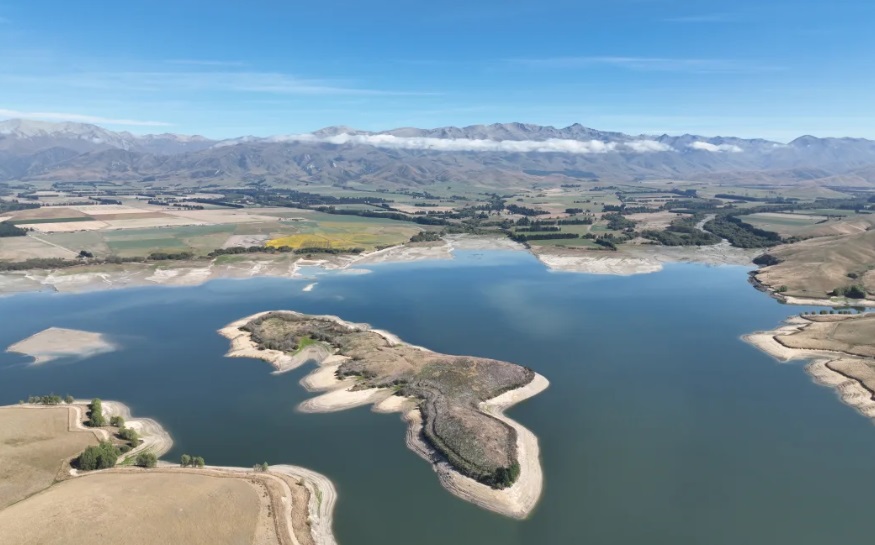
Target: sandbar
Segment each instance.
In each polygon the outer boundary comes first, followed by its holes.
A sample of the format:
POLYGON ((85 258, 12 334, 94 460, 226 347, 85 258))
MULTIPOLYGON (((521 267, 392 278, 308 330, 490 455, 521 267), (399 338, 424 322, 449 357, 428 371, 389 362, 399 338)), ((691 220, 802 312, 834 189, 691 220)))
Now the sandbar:
POLYGON ((33 364, 42 364, 59 358, 72 356, 83 358, 103 353, 111 352, 117 349, 116 345, 109 341, 106 336, 100 333, 69 329, 51 327, 8 347, 6 351, 24 354, 34 358, 33 364))

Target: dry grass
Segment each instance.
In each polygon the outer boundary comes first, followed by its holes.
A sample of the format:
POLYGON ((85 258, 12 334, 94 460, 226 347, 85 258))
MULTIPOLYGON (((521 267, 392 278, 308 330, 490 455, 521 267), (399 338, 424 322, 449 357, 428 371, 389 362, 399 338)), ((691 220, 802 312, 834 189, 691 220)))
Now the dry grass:
POLYGON ((123 542, 127 545, 181 544, 192 545, 249 544, 254 542, 262 506, 260 488, 243 479, 218 477, 179 472, 136 472, 100 473, 69 480, 52 487, 50 491, 32 497, 0 512, 0 525, 4 545, 43 544, 73 545, 94 543, 100 535, 106 542, 123 542))
POLYGON ((757 277, 762 283, 774 288, 788 286, 788 295, 822 298, 836 288, 862 283, 869 293, 875 292, 875 271, 871 270, 875 265, 875 230, 850 235, 818 238, 776 248, 768 252, 784 261, 780 264, 765 268, 758 272, 757 277), (860 278, 854 280, 848 277, 849 273, 857 274, 860 278))
POLYGON ((775 336, 776 340, 789 348, 835 351, 870 358, 875 357, 875 315, 869 315, 847 317, 843 320, 831 321, 815 321, 800 331, 789 335, 775 336))
MULTIPOLYGON (((23 499, 50 486, 67 460, 77 455, 89 445, 98 444, 95 435, 89 431, 69 430, 69 408, 63 407, 34 409, 13 407, 0 408, 0 509, 23 499)), ((0 522, 0 528, 6 527, 0 522)))
POLYGON ((0 260, 9 261, 21 261, 34 258, 62 258, 69 259, 76 256, 76 252, 48 244, 32 236, 25 236, 23 237, 8 237, 0 238, 0 260))

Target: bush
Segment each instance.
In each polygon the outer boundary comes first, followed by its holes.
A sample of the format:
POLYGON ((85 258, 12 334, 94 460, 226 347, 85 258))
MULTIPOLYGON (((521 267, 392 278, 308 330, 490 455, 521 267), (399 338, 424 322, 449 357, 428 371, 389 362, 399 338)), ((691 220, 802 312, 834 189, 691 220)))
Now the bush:
POLYGON ((832 295, 839 296, 843 296, 848 298, 857 299, 863 299, 867 296, 867 292, 862 286, 858 285, 853 285, 853 286, 837 288, 833 290, 832 295))
POLYGON ((76 460, 76 468, 86 471, 96 470, 109 468, 115 465, 120 453, 119 449, 109 442, 103 441, 97 446, 89 446, 76 460))
POLYGON ((770 266, 780 264, 782 261, 776 257, 770 254, 766 253, 753 259, 753 263, 760 266, 770 266))
POLYGON ((121 428, 118 433, 119 437, 129 442, 131 446, 135 447, 139 444, 140 440, 138 433, 134 429, 130 428, 121 428))
POLYGON ((152 468, 156 467, 157 463, 157 457, 154 453, 148 452, 144 452, 137 455, 135 462, 135 466, 146 468, 152 468))
POLYGON ((124 428, 125 426, 125 421, 123 417, 121 416, 112 416, 110 419, 110 425, 114 427, 120 428, 124 428))
POLYGON ((74 401, 74 397, 68 394, 65 398, 65 403, 68 404, 72 404, 74 401))
POLYGON ((106 421, 103 415, 102 408, 102 403, 99 398, 95 398, 89 405, 89 411, 88 413, 89 419, 86 424, 91 427, 102 427, 106 425, 106 421))

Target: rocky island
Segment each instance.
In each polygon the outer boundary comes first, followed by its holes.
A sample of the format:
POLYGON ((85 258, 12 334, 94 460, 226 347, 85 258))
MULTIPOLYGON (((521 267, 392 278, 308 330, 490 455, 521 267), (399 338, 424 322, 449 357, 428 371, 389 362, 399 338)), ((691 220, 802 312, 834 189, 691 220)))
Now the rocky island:
POLYGON ((233 342, 229 356, 256 357, 271 362, 279 372, 290 370, 311 360, 317 361, 321 367, 301 382, 308 389, 329 392, 302 404, 301 410, 313 412, 333 411, 370 403, 379 411, 401 411, 409 423, 408 446, 433 463, 445 487, 456 495, 483 507, 516 518, 523 518, 531 512, 540 495, 542 481, 537 440, 531 432, 501 414, 502 410, 540 392, 548 386, 546 379, 526 367, 487 358, 445 355, 407 344, 391 334, 329 316, 311 316, 289 311, 277 311, 258 314, 238 321, 220 331, 233 342))

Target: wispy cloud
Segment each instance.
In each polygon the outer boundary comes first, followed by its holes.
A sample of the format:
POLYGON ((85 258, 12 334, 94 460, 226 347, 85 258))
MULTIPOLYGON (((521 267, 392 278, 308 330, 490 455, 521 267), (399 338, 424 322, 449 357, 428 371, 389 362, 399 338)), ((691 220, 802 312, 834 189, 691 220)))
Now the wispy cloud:
POLYGON ((66 121, 112 125, 140 126, 147 127, 157 127, 172 126, 172 124, 166 122, 125 119, 109 118, 84 114, 51 112, 27 112, 0 108, 0 117, 35 120, 54 121, 66 121))
POLYGON ((164 63, 175 65, 199 66, 210 67, 241 67, 245 65, 245 63, 241 61, 208 60, 194 59, 168 59, 164 63))
POLYGON ((782 70, 782 67, 764 65, 754 61, 746 61, 734 59, 688 58, 615 56, 570 56, 564 57, 526 59, 510 59, 510 63, 535 68, 562 69, 581 69, 590 67, 607 66, 636 71, 649 72, 723 73, 746 73, 782 70))
POLYGON ((726 13, 713 13, 711 14, 705 14, 682 16, 672 17, 668 17, 661 19, 663 22, 683 24, 703 24, 730 23, 738 21, 737 16, 726 13))
POLYGON ((236 71, 213 71, 86 72, 82 73, 30 74, 0 74, 0 82, 15 84, 31 84, 63 86, 77 88, 155 92, 196 92, 213 91, 258 93, 280 95, 341 95, 364 96, 397 96, 434 95, 429 93, 364 88, 334 80, 308 79, 277 72, 236 71))

